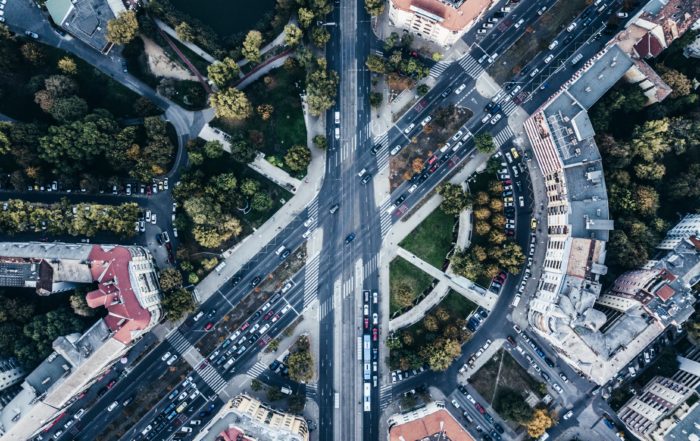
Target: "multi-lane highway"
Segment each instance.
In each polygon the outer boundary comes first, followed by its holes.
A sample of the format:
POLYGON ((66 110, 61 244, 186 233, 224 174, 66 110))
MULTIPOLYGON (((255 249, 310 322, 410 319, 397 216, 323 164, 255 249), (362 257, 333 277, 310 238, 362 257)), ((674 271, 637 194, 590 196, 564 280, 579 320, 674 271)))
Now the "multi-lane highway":
MULTIPOLYGON (((512 25, 516 17, 530 23, 539 17, 536 10, 553 2, 521 3, 511 11, 510 26, 505 21, 471 46, 470 52, 435 74, 437 81, 433 89, 405 114, 387 134, 376 141, 370 138, 369 73, 363 66, 372 40, 370 21, 361 2, 352 0, 338 4, 329 19, 332 38, 327 48, 329 67, 341 74, 338 104, 326 114, 327 137, 330 141, 324 184, 316 201, 278 235, 238 273, 238 284, 225 281, 219 291, 201 309, 215 313, 194 323, 191 318, 133 367, 129 374, 96 400, 96 404, 65 431, 64 438, 93 439, 120 414, 124 401, 139 393, 158 377, 174 353, 195 365, 187 379, 175 386, 177 396, 166 395, 123 439, 165 439, 191 420, 206 422, 207 416, 223 402, 217 397, 233 374, 243 372, 251 365, 260 337, 276 335, 315 299, 319 304, 319 375, 316 398, 319 404, 318 439, 379 439, 380 385, 382 363, 371 364, 371 381, 366 380, 366 358, 354 356, 364 345, 364 336, 370 337, 371 361, 383 359, 377 352, 383 318, 377 304, 365 300, 363 292, 377 293, 379 303, 389 294, 378 291, 377 262, 382 239, 392 224, 430 192, 450 172, 473 155, 473 136, 488 130, 504 149, 514 134, 507 124, 518 103, 527 111, 534 110, 586 60, 600 49, 603 42, 593 39, 614 8, 599 11, 591 7, 585 12, 587 25, 579 25, 571 32, 563 31, 555 50, 537 55, 526 67, 528 72, 493 90, 493 96, 483 96, 476 91, 476 80, 524 31, 512 25), (387 165, 391 149, 409 143, 404 130, 441 106, 452 103, 468 107, 475 113, 461 130, 462 146, 432 172, 428 171, 413 191, 407 190, 419 180, 402 184, 383 202, 375 201, 373 185, 364 185, 357 173, 364 168, 375 176, 387 165), (270 274, 281 262, 274 252, 280 244, 292 250, 304 242, 304 233, 316 227, 323 247, 315 262, 292 277, 293 285, 265 311, 256 312, 219 347, 204 355, 193 346, 207 334, 201 327, 219 322, 251 289, 254 278, 270 274), (485 109, 489 101, 500 105, 499 112, 485 109), (571 56, 579 53, 584 55, 578 64, 571 64, 571 56), (370 384, 370 405, 365 405, 366 384, 370 384), (371 150, 376 144, 382 145, 375 156, 371 150), (104 411, 114 402, 118 405, 110 412, 104 411), (463 90, 458 94, 453 91, 463 84, 463 90), (395 210, 388 209, 400 198, 395 210)), ((423 373, 395 386, 394 395, 428 380, 447 392, 455 389, 458 370, 474 350, 488 340, 505 339, 511 331, 501 325, 509 320, 509 307, 520 279, 512 276, 505 283, 497 303, 489 317, 464 348, 464 355, 444 374, 423 373)), ((517 210, 516 240, 527 248, 532 197, 526 177, 514 194, 525 196, 526 206, 517 210)), ((567 393, 588 387, 573 381, 563 386, 567 393)), ((69 418, 82 407, 79 399, 63 418, 69 418)), ((559 374, 548 366, 537 365, 552 378, 559 374)), ((524 364, 529 363, 525 355, 510 351, 524 364)), ((466 35, 466 41, 476 41, 475 29, 466 35)), ((60 421, 49 434, 61 429, 66 424, 60 421)), ((569 379, 579 378, 561 367, 569 379)))

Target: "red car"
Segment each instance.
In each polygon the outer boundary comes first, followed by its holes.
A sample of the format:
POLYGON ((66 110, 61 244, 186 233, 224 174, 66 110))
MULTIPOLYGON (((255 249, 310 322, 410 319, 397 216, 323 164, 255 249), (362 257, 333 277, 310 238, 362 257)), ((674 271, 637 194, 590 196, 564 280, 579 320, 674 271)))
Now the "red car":
POLYGON ((378 330, 375 326, 375 328, 373 328, 373 341, 377 341, 378 339, 378 330))
POLYGON ((110 389, 114 387, 116 385, 117 381, 115 378, 108 383, 107 388, 110 389))
POLYGON ((485 409, 483 407, 480 403, 475 403, 475 407, 479 413, 483 415, 484 414, 486 413, 485 409))
POLYGON ((438 166, 438 164, 433 164, 428 171, 432 174, 433 173, 437 170, 438 166))
POLYGON ((210 322, 205 325, 204 330, 208 331, 212 329, 214 325, 212 324, 214 323, 210 322))
POLYGON ((247 322, 245 323, 241 326, 240 331, 244 331, 251 325, 249 324, 251 323, 247 322))
POLYGON ((263 318, 265 320, 267 320, 271 318, 274 313, 274 310, 270 310, 263 318))
POLYGON ((503 184, 506 185, 512 185, 512 181, 509 179, 507 179, 503 181, 503 184))
POLYGON ((427 162, 429 165, 433 165, 438 159, 437 156, 433 155, 427 162))
POLYGON ((368 318, 364 318, 364 328, 367 329, 368 329, 369 325, 369 320, 368 318))

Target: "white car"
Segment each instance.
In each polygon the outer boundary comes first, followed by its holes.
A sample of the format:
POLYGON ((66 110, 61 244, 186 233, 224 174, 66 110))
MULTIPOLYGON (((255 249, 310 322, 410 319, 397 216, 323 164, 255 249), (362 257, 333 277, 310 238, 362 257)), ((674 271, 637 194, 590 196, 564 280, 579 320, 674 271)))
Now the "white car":
POLYGON ((151 217, 151 222, 154 226, 156 224, 157 220, 157 216, 154 212, 151 217))
POLYGON ((335 139, 338 140, 340 139, 340 128, 335 128, 335 132, 334 130, 335 135, 335 139))
POLYGON ((404 133, 408 135, 413 129, 415 127, 415 123, 411 123, 405 130, 404 128, 404 133))
POLYGON ((390 151, 390 155, 395 155, 400 151, 402 147, 401 145, 397 145, 390 151))
POLYGON ((315 219, 315 217, 310 217, 304 222, 304 226, 308 228, 312 223, 315 219))
POLYGON ((432 120, 432 117, 430 116, 428 116, 422 120, 420 124, 424 127, 432 120))
POLYGON ((161 358, 162 361, 166 361, 171 355, 171 353, 170 352, 166 352, 166 354, 164 354, 161 358))
POLYGON ((301 236, 305 239, 306 239, 311 235, 312 231, 313 230, 308 230, 301 236))
POLYGON ((417 184, 413 184, 408 190, 408 193, 411 194, 418 188, 417 184))
POLYGON ((573 416, 573 412, 574 411, 570 410, 565 414, 564 414, 562 418, 563 420, 567 420, 571 418, 573 416))
POLYGON ((558 45, 559 44, 558 40, 553 40, 548 47, 549 50, 551 50, 555 49, 558 45))
POLYGON ((461 94, 462 91, 466 88, 466 84, 461 84, 455 91, 454 93, 457 95, 461 94))
POLYGON ((497 114, 491 119, 490 123, 493 125, 495 125, 502 117, 501 113, 497 114))
POLYGON ((453 406, 458 409, 460 409, 460 405, 457 401, 453 399, 452 402, 453 406))
POLYGON ((173 355, 166 361, 166 363, 169 366, 173 364, 178 358, 177 354, 173 355))
POLYGON ((553 60, 554 56, 553 54, 549 54, 544 60, 545 63, 547 64, 551 62, 553 60))

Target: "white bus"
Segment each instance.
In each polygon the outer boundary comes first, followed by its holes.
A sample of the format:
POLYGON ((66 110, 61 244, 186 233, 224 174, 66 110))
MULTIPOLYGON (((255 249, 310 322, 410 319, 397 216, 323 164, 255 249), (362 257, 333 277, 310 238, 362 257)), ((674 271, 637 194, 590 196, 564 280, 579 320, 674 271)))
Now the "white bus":
POLYGON ((371 383, 365 381, 364 386, 364 411, 366 412, 370 412, 371 410, 371 383))

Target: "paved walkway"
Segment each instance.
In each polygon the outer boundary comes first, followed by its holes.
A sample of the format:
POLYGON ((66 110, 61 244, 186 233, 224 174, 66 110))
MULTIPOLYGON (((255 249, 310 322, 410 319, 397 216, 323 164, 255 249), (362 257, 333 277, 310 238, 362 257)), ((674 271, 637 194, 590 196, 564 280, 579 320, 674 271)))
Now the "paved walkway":
POLYGON ((471 219, 472 209, 461 210, 459 217, 459 224, 458 235, 456 243, 456 247, 463 249, 467 249, 469 247, 470 243, 472 225, 471 224, 471 219))
POLYGON ((392 332, 411 325, 422 319, 427 312, 434 307, 439 304, 448 293, 450 289, 449 284, 446 282, 441 280, 426 298, 413 308, 401 315, 389 321, 389 331, 392 332))
POLYGON ((201 74, 198 70, 186 56, 182 52, 166 33, 161 29, 159 28, 161 35, 171 48, 178 56, 187 66, 190 71, 195 75, 204 88, 207 94, 211 93, 211 89, 208 83, 205 78, 205 75, 201 74))
POLYGON ((239 244, 223 253, 227 265, 219 272, 213 271, 202 280, 195 289, 198 300, 203 302, 213 295, 223 282, 232 277, 240 268, 260 251, 266 243, 300 214, 317 196, 323 181, 325 170, 325 152, 315 147, 312 141, 313 136, 319 133, 323 133, 323 120, 309 117, 304 101, 303 105, 307 131, 307 144, 311 151, 312 159, 303 185, 297 188, 296 194, 253 234, 246 237, 239 244))
POLYGON ((283 52, 267 60, 263 63, 257 66, 250 72, 243 77, 239 82, 234 85, 240 90, 241 90, 273 69, 281 67, 284 63, 292 54, 292 49, 283 52))
POLYGON ((489 291, 485 291, 478 288, 474 283, 463 277, 455 276, 445 273, 431 265, 412 253, 400 247, 397 250, 397 255, 403 258, 435 279, 446 282, 451 288, 459 293, 469 300, 489 310, 493 309, 498 297, 498 296, 489 291))
POLYGON ((249 167, 266 177, 280 186, 285 188, 293 193, 295 193, 302 186, 302 182, 298 179, 292 177, 285 171, 273 165, 266 160, 263 154, 259 153, 253 162, 248 164, 249 167))
POLYGON ((160 29, 176 40, 201 57, 208 62, 213 63, 219 61, 203 49, 197 45, 191 42, 184 41, 178 37, 177 32, 171 27, 168 24, 157 18, 153 18, 160 29))

